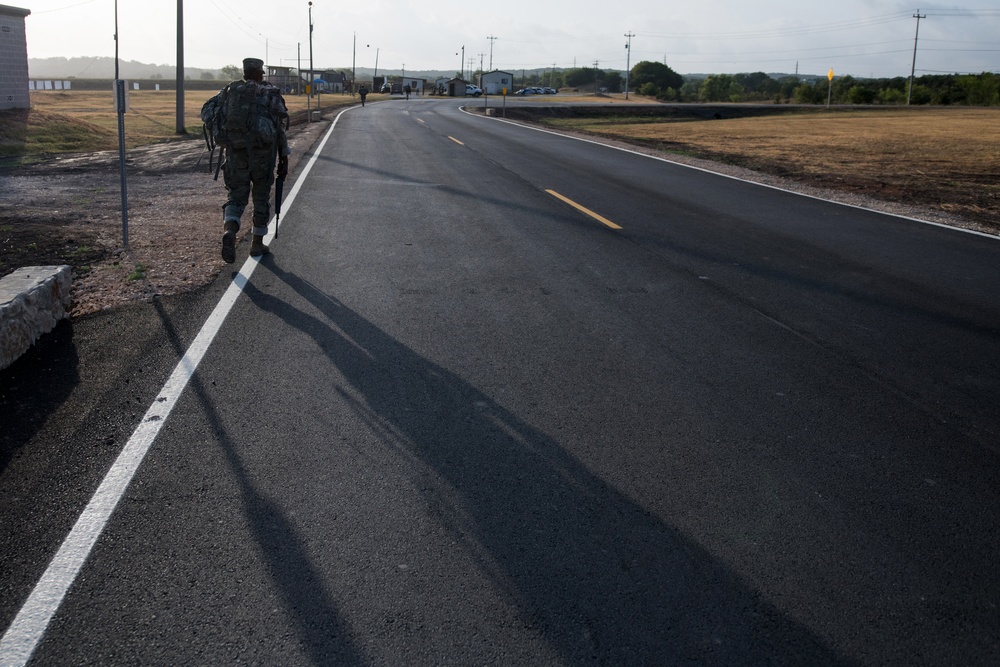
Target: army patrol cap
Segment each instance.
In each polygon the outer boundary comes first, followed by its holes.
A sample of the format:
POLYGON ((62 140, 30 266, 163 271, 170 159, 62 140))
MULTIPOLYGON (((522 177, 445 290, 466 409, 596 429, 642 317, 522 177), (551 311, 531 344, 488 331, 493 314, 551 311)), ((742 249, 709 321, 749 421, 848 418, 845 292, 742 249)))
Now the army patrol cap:
POLYGON ((263 60, 255 58, 245 58, 243 61, 243 65, 244 71, 255 71, 264 72, 264 64, 263 60))

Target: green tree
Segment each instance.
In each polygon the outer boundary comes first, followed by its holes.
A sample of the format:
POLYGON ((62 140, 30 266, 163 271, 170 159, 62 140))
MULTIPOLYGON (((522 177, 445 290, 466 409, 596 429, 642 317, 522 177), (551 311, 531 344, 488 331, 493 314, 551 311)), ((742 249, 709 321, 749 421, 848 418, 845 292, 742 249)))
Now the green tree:
POLYGON ((618 71, 605 71, 601 77, 601 86, 607 88, 610 93, 618 93, 624 91, 624 79, 618 71))
POLYGON ((575 88, 593 86, 598 76, 598 70, 591 68, 572 68, 564 71, 564 78, 567 86, 575 88))
POLYGON ((794 91, 793 97, 795 102, 799 104, 818 104, 825 103, 826 99, 826 86, 817 85, 813 85, 806 83, 801 83, 794 91))
POLYGON ((960 76, 956 82, 957 87, 961 89, 965 104, 979 106, 991 106, 1000 104, 1000 76, 990 73, 983 73, 978 75, 960 76))
POLYGON ((738 74, 734 75, 734 80, 741 88, 743 92, 743 99, 757 101, 771 99, 775 98, 780 94, 781 84, 763 71, 747 74, 738 74))
POLYGON ((883 104, 892 105, 906 104, 906 93, 893 87, 885 87, 879 94, 879 99, 883 104))
POLYGON ((743 89, 736 81, 734 76, 726 74, 711 75, 706 78, 702 84, 699 91, 699 100, 707 102, 737 102, 742 100, 743 89))
POLYGON ((658 89, 663 90, 669 88, 680 89, 684 83, 684 78, 666 65, 658 62, 642 61, 633 66, 630 72, 630 87, 640 88, 646 83, 653 83, 658 89))
POLYGON ((678 101, 688 102, 697 100, 701 82, 696 80, 684 81, 684 83, 680 88, 678 101))
POLYGON ((800 84, 799 78, 794 76, 787 76, 778 81, 779 87, 777 96, 785 100, 790 100, 794 98, 795 90, 800 84))
POLYGON ((915 84, 909 96, 912 105, 925 105, 930 104, 933 96, 933 92, 928 86, 920 84, 915 84))
POLYGON ((848 92, 848 100, 851 104, 862 105, 869 105, 874 103, 878 96, 878 92, 864 85, 853 85, 848 92))
POLYGON ((638 90, 639 94, 646 96, 653 97, 657 97, 660 91, 658 87, 654 83, 650 82, 646 82, 639 86, 638 90))
POLYGON ((243 73, 242 67, 235 65, 226 65, 221 70, 222 78, 226 80, 237 80, 242 79, 243 73))
POLYGON ((213 72, 206 70, 201 73, 201 79, 206 80, 213 80, 215 79, 215 75, 213 72))

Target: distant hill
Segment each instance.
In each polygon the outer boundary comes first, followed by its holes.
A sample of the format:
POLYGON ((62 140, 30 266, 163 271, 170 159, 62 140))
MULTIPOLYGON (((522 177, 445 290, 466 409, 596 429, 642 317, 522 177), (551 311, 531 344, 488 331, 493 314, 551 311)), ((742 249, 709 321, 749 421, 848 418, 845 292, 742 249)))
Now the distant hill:
MULTIPOLYGON (((85 57, 65 58, 28 58, 29 78, 34 79, 113 79, 115 74, 115 59, 111 57, 85 57)), ((176 69, 174 65, 157 65, 141 63, 136 61, 119 61, 120 76, 124 79, 176 79, 176 69)), ((192 79, 222 78, 221 70, 185 67, 185 77, 192 79)))

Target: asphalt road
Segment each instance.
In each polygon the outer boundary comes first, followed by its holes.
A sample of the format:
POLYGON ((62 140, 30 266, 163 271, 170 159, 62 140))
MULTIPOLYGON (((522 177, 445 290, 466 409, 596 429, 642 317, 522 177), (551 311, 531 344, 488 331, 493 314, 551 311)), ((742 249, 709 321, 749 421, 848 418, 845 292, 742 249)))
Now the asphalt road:
POLYGON ((27 359, 0 375, 7 438, 0 462, 0 628, 43 626, 32 661, 53 664, 990 664, 1000 662, 1000 569, 996 565, 1000 503, 1000 241, 812 199, 462 112, 450 101, 412 99, 345 111, 284 209, 273 255, 195 295, 62 326, 27 359), (48 623, 20 610, 136 426, 158 429, 138 469, 48 623), (173 392, 163 384, 207 320, 218 329, 185 386, 173 392), (232 303, 224 318, 208 316, 227 293, 232 303), (145 411, 169 403, 165 418, 145 411))

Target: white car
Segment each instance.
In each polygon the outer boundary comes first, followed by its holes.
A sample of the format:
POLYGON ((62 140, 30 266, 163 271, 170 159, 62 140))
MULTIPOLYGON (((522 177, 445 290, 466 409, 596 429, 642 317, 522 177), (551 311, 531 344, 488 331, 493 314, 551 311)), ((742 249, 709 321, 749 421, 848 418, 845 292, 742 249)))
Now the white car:
POLYGON ((466 84, 466 96, 481 96, 483 93, 482 89, 472 84, 466 84))

